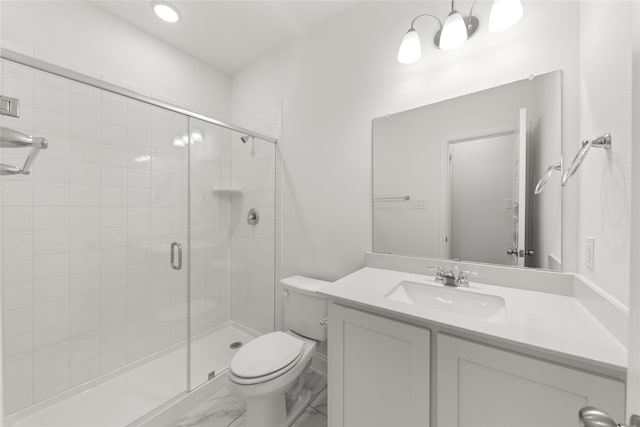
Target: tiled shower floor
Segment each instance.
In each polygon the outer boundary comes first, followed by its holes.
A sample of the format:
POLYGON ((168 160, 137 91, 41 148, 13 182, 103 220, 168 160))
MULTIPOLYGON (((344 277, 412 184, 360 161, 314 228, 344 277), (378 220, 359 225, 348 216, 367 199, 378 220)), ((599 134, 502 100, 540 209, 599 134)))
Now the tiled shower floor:
MULTIPOLYGON (((182 347, 160 356, 90 388, 69 396, 35 413, 18 417, 12 415, 7 427, 104 427, 125 426, 153 410, 172 398, 185 391, 186 381, 186 347, 182 347)), ((228 368, 231 359, 237 350, 230 349, 229 344, 235 341, 249 342, 253 337, 243 329, 238 328, 233 322, 229 322, 221 328, 194 341, 191 354, 192 382, 194 387, 207 380, 207 374, 212 370, 220 372, 228 368)))
MULTIPOLYGON (((176 423, 174 427, 244 427, 244 420, 245 406, 242 400, 231 394, 224 388, 212 396, 202 401, 185 413, 176 423)), ((293 427, 327 427, 327 402, 326 377, 314 370, 308 370, 305 380, 305 388, 309 387, 312 391, 311 401, 301 416, 294 422, 293 427)))

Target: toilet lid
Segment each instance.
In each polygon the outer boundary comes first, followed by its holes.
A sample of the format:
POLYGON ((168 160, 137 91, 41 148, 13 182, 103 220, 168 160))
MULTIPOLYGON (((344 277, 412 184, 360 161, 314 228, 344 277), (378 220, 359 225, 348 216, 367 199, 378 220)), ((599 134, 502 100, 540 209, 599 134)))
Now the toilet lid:
POLYGON ((304 345, 303 341, 280 331, 276 331, 262 336, 253 340, 240 349, 232 359, 230 365, 230 369, 233 374, 240 377, 249 378, 253 378, 265 376, 275 372, 289 365, 299 357, 304 345))

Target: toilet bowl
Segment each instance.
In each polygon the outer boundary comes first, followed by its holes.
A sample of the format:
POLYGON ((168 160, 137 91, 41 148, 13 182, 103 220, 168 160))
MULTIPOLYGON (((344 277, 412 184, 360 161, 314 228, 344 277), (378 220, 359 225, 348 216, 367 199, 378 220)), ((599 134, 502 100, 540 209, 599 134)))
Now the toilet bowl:
POLYGON ((298 396, 291 396, 295 403, 287 410, 287 393, 309 367, 318 342, 326 340, 326 328, 321 325, 326 316, 326 299, 315 292, 328 283, 299 276, 282 279, 283 290, 283 300, 284 326, 290 328, 287 332, 277 331, 260 336, 247 344, 236 353, 231 361, 227 381, 228 391, 246 401, 245 427, 285 427, 290 425, 304 410, 311 396, 310 390, 302 389, 298 396))

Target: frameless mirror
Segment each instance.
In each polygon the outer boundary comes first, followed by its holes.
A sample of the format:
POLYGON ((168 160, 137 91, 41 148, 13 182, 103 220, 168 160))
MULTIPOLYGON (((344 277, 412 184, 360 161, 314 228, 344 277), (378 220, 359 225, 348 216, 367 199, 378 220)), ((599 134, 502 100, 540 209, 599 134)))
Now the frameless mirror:
POLYGON ((373 120, 373 252, 560 270, 562 265, 561 222, 561 71, 546 74, 373 120))

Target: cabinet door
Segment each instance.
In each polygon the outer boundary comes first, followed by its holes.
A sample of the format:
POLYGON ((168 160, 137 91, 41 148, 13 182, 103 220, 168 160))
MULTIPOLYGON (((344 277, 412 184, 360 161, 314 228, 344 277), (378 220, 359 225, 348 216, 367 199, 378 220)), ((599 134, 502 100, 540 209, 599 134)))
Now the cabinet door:
POLYGON ((573 369, 510 352, 443 335, 438 335, 437 366, 437 418, 439 427, 571 427, 579 425, 577 415, 580 408, 590 405, 599 407, 618 419, 624 419, 624 384, 615 380, 573 369))
POLYGON ((430 334, 428 330, 337 305, 331 305, 329 315, 328 361, 329 365, 329 425, 333 427, 389 427, 394 426, 411 427, 416 426, 425 427, 429 425, 429 406, 430 334))

